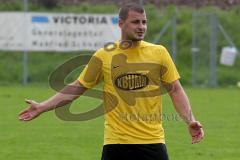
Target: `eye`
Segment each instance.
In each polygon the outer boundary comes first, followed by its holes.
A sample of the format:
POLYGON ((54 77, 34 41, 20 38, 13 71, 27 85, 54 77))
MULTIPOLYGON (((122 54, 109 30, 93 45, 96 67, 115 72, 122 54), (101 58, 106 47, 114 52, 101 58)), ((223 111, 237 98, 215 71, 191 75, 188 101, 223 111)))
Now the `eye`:
POLYGON ((147 24, 147 22, 148 21, 144 20, 143 19, 142 24, 146 25, 144 24, 147 24))
POLYGON ((135 20, 131 22, 134 24, 138 24, 139 22, 139 20, 135 20))

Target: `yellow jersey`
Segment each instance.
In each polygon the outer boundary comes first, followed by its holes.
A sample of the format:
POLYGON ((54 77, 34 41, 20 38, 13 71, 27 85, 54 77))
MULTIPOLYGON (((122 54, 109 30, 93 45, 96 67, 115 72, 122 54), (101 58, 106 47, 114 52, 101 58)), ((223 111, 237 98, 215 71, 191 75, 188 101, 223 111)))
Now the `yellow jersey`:
POLYGON ((103 88, 103 101, 106 112, 104 116, 105 120, 104 137, 104 144, 140 144, 165 143, 164 136, 164 130, 162 126, 162 99, 161 97, 163 88, 161 84, 163 82, 169 84, 179 79, 180 77, 174 64, 166 48, 160 45, 157 45, 143 41, 141 41, 137 47, 123 48, 121 47, 119 42, 115 42, 115 49, 109 50, 102 48, 96 51, 80 75, 78 79, 83 86, 90 89, 102 80, 104 85, 103 88))

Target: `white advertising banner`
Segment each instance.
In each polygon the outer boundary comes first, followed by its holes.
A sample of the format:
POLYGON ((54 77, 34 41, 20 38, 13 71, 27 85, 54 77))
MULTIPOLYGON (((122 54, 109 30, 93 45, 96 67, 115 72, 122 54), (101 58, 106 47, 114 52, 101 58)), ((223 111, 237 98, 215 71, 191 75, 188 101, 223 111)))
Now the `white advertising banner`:
POLYGON ((0 15, 0 50, 7 50, 20 51, 24 50, 33 51, 70 51, 93 50, 99 49, 109 42, 114 42, 120 38, 120 30, 118 26, 118 20, 117 15, 107 14, 74 14, 52 13, 36 13, 30 12, 26 13, 18 12, 1 12, 0 15))

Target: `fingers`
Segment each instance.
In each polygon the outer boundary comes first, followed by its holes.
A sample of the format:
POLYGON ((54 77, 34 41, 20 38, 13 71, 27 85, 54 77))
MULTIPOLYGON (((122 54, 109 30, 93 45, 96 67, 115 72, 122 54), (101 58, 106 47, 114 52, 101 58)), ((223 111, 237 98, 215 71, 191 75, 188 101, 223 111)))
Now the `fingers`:
POLYGON ((204 135, 204 133, 203 129, 200 129, 199 133, 197 135, 193 135, 192 138, 192 144, 198 143, 199 142, 203 139, 204 135))
POLYGON ((190 123, 189 126, 189 130, 192 137, 192 144, 198 143, 199 142, 203 139, 204 135, 203 127, 199 121, 194 121, 190 123))
POLYGON ((30 113, 34 104, 36 104, 36 102, 32 100, 25 99, 25 102, 31 106, 27 108, 22 111, 18 114, 18 119, 22 121, 28 121, 32 119, 32 117, 30 113))
POLYGON ((202 126, 200 122, 198 121, 197 120, 196 125, 201 128, 202 128, 202 126))
POLYGON ((202 128, 202 126, 200 122, 198 120, 196 125, 198 128, 202 128))
POLYGON ((24 114, 28 112, 29 110, 29 108, 25 109, 18 114, 19 116, 24 114))
POLYGON ((31 100, 25 99, 25 102, 29 104, 31 104, 31 100))
POLYGON ((31 115, 28 113, 24 113, 26 114, 23 114, 19 116, 19 120, 24 121, 28 121, 32 119, 31 115))
POLYGON ((201 139, 199 135, 195 135, 197 136, 193 136, 192 139, 192 144, 194 144, 200 142, 201 139))
POLYGON ((33 105, 31 104, 36 104, 36 102, 32 100, 26 99, 25 98, 25 102, 28 104, 33 105))
MULTIPOLYGON (((19 116, 28 112, 29 112, 29 108, 27 108, 23 110, 18 114, 19 116)), ((25 99, 25 102, 28 104, 32 104, 34 102, 31 100, 25 99)))

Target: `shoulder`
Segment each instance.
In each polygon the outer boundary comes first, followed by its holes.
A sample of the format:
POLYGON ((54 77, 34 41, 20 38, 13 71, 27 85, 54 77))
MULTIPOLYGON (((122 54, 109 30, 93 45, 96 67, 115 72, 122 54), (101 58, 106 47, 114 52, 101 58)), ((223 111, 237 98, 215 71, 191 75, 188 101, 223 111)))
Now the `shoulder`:
POLYGON ((100 58, 101 58, 105 55, 105 51, 104 48, 99 48, 98 51, 97 49, 93 55, 94 56, 100 58))
POLYGON ((102 57, 113 54, 114 53, 119 50, 119 45, 120 45, 119 41, 114 42, 105 44, 102 48, 100 48, 97 50, 96 51, 94 54, 95 55, 93 56, 102 57))
POLYGON ((156 52, 158 52, 162 54, 165 54, 169 52, 167 50, 163 45, 150 43, 151 42, 142 41, 142 48, 146 49, 150 49, 156 52))
POLYGON ((167 49, 162 45, 156 44, 144 41, 142 41, 141 44, 142 47, 145 48, 147 47, 154 48, 162 50, 167 49))

